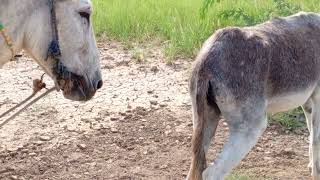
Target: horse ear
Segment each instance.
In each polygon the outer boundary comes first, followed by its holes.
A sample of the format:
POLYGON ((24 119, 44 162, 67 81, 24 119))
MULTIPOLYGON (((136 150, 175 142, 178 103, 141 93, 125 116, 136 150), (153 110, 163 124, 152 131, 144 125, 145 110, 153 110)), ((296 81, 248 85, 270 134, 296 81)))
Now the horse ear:
POLYGON ((84 12, 90 14, 92 13, 92 8, 93 7, 89 6, 89 4, 79 9, 79 12, 84 12))

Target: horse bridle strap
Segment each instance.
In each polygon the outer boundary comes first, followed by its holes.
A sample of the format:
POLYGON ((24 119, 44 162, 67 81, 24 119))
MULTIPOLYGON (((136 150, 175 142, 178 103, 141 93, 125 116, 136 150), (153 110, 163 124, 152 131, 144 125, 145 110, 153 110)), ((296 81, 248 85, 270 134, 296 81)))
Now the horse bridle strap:
POLYGON ((55 61, 52 68, 53 72, 56 76, 57 80, 59 80, 69 78, 80 78, 79 76, 69 71, 68 70, 63 64, 60 60, 61 58, 61 51, 59 43, 59 38, 57 25, 57 21, 55 7, 55 0, 48 0, 48 3, 51 15, 51 20, 52 36, 52 40, 49 45, 47 59, 50 58, 51 58, 55 61))
POLYGON ((61 56, 61 52, 59 44, 59 39, 57 27, 56 13, 55 8, 55 0, 48 0, 50 12, 51 14, 51 20, 52 36, 52 40, 49 46, 48 53, 48 58, 49 56, 56 60, 59 60, 61 56))

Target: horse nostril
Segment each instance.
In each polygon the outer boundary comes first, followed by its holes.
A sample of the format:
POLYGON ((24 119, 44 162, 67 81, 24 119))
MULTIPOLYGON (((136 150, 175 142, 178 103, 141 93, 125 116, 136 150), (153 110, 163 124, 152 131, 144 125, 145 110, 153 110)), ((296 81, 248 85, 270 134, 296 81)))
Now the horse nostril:
POLYGON ((101 88, 103 85, 103 81, 101 80, 99 80, 97 84, 97 88, 96 86, 97 90, 101 88))

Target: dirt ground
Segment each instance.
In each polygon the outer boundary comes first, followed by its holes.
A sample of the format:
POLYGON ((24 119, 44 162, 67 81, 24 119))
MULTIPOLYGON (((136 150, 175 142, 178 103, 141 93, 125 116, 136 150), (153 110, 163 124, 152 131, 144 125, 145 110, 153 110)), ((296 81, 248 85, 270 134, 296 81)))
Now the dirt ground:
MULTIPOLYGON (((187 174, 190 161, 190 144, 192 132, 191 105, 187 87, 191 64, 189 60, 179 59, 171 65, 166 65, 160 49, 153 45, 140 47, 142 53, 138 55, 144 62, 137 62, 137 54, 118 43, 99 43, 102 60, 102 70, 104 78, 104 86, 96 95, 94 99, 86 103, 72 102, 63 98, 61 93, 56 92, 41 100, 16 118, 0 130, 0 179, 48 180, 59 179, 67 180, 80 179, 90 180, 109 179, 184 179, 187 174)), ((310 179, 308 167, 308 141, 306 128, 290 132, 275 124, 271 124, 259 142, 236 170, 238 172, 251 175, 256 179, 310 179)), ((37 64, 27 57, 22 57, 19 61, 10 63, 0 70, 0 113, 19 102, 31 93, 32 79, 42 76, 42 71, 37 64)), ((212 160, 223 144, 227 135, 227 127, 222 121, 219 126, 214 145, 211 146, 208 159, 212 160)), ((49 87, 53 85, 49 78, 45 78, 49 87)))

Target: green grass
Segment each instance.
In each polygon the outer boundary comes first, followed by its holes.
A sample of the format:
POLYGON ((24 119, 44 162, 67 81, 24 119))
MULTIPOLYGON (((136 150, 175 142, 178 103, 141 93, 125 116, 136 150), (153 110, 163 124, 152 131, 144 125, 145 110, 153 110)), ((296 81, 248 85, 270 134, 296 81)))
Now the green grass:
POLYGON ((252 180, 257 178, 254 178, 248 175, 236 172, 232 172, 231 175, 230 175, 225 179, 228 180, 252 180))
MULTIPOLYGON (((200 14, 204 4, 204 0, 93 0, 95 11, 93 18, 95 31, 99 37, 106 35, 109 38, 115 39, 122 42, 133 50, 133 59, 138 63, 143 62, 144 55, 132 42, 142 43, 155 40, 160 41, 164 49, 168 62, 172 62, 177 55, 182 55, 188 57, 194 57, 203 43, 215 30, 228 26, 242 26, 253 25, 267 20, 276 16, 286 16, 302 10, 307 11, 320 12, 320 4, 318 0, 220 0, 211 0, 215 2, 208 9, 203 18, 200 14)), ((301 121, 297 121, 295 117, 303 115, 302 109, 297 109, 289 112, 277 114, 271 118, 289 129, 305 126, 301 121)))
POLYGON ((298 128, 305 127, 306 127, 306 123, 304 113, 302 108, 300 107, 293 110, 287 112, 279 113, 276 114, 270 117, 269 118, 269 122, 277 122, 283 127, 284 127, 289 130, 294 130, 298 128))
POLYGON ((252 25, 266 20, 274 16, 285 16, 296 12, 300 10, 311 11, 320 11, 320 3, 316 0, 240 0, 236 1, 232 0, 221 0, 209 7, 205 17, 201 19, 200 10, 203 4, 203 0, 93 0, 95 11, 93 16, 94 20, 94 27, 98 36, 105 35, 110 38, 125 42, 133 41, 136 42, 143 42, 156 39, 161 41, 165 50, 166 56, 173 58, 177 55, 181 55, 191 57, 195 55, 202 44, 215 30, 223 27, 236 25, 239 26, 252 25))

